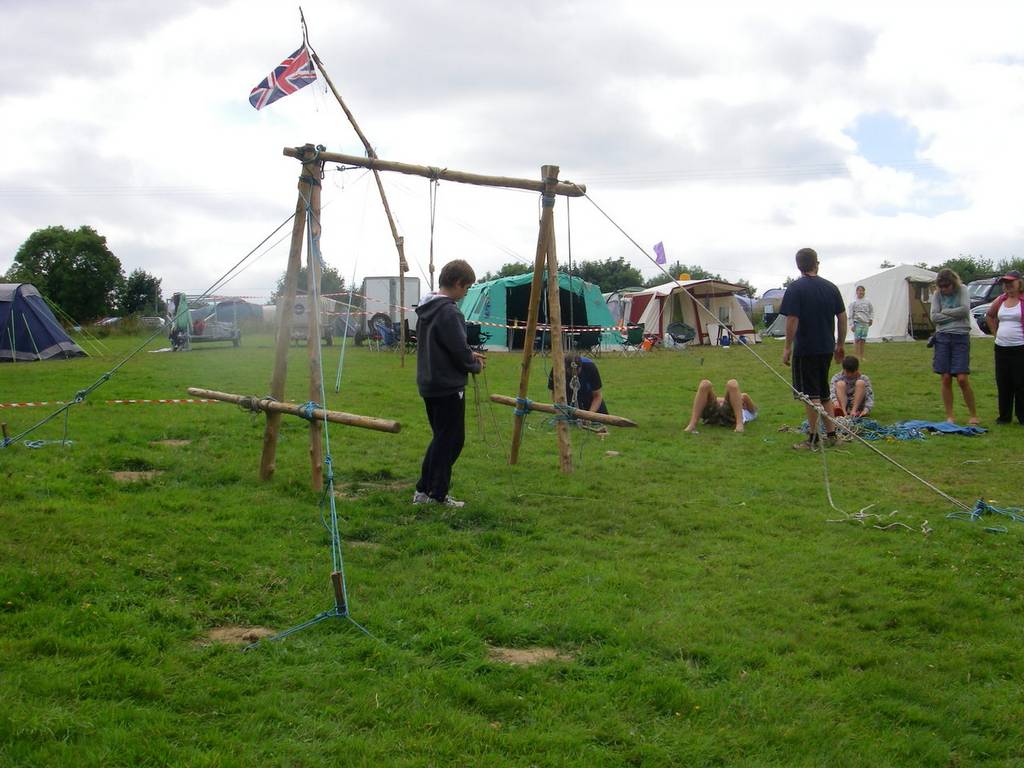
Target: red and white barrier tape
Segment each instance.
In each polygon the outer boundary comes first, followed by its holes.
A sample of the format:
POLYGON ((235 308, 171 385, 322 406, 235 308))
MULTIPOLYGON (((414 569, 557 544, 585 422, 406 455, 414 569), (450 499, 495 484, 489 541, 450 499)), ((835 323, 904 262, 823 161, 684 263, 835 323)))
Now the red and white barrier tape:
MULTIPOLYGON (((109 400, 103 401, 107 404, 183 404, 206 403, 215 403, 220 401, 212 399, 200 399, 123 399, 109 400)), ((40 407, 61 405, 68 404, 64 401, 42 401, 38 402, 0 403, 0 409, 6 409, 40 407)))

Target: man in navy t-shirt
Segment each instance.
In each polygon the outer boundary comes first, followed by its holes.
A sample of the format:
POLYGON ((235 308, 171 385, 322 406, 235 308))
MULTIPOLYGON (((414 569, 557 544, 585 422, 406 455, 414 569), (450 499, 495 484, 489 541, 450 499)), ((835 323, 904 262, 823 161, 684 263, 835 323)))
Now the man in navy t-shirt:
MULTIPOLYGON (((832 359, 840 363, 845 355, 844 342, 847 330, 846 310, 841 294, 834 284, 818 276, 818 256, 812 248, 804 248, 796 253, 796 263, 802 276, 787 288, 779 312, 786 316, 786 335, 782 361, 784 365, 792 365, 792 383, 795 390, 807 396, 813 405, 805 403, 809 428, 808 439, 792 446, 797 449, 818 449, 818 407, 829 395, 829 369, 832 359)), ((826 439, 831 443, 835 438, 835 424, 825 416, 826 439)))
MULTIPOLYGON (((595 363, 589 358, 583 356, 573 351, 565 356, 565 372, 566 391, 565 395, 567 404, 581 409, 604 414, 608 414, 608 410, 603 397, 601 376, 595 363), (574 377, 576 397, 574 403, 574 377)), ((554 391, 553 370, 548 375, 548 389, 554 391)))

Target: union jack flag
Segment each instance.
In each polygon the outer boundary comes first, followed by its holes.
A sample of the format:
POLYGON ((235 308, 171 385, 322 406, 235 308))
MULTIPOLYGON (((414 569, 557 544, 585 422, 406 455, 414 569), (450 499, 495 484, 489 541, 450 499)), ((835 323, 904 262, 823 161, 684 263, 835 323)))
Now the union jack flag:
POLYGON ((316 80, 316 74, 308 52, 303 46, 288 57, 251 91, 249 100, 255 109, 259 110, 279 99, 290 94, 316 80))

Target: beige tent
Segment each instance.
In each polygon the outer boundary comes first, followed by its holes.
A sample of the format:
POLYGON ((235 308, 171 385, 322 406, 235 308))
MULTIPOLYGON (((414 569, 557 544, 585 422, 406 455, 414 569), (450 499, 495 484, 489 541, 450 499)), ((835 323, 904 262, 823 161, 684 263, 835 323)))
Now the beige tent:
POLYGON ((624 295, 629 299, 629 322, 644 323, 645 332, 663 337, 668 326, 674 323, 683 323, 695 329, 696 333, 693 344, 718 345, 723 333, 731 331, 734 336, 745 336, 750 343, 757 340, 751 320, 737 299, 746 289, 742 286, 718 280, 707 279, 672 282, 624 295))

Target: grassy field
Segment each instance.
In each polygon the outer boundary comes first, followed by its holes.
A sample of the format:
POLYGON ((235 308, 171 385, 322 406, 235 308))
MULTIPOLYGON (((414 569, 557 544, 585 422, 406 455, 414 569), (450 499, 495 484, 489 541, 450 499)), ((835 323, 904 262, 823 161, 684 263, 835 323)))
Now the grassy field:
MULTIPOLYGON (((69 447, 13 445, 0 452, 0 765, 150 766, 167 765, 920 766, 1023 765, 1023 526, 1007 521, 1008 534, 986 533, 986 524, 948 520, 949 503, 860 444, 828 451, 828 474, 835 505, 850 513, 866 507, 906 526, 882 530, 841 519, 826 499, 822 457, 789 449, 803 414, 783 385, 743 349, 668 351, 627 359, 607 354, 599 361, 610 409, 641 424, 606 437, 573 431, 575 474, 559 474, 554 431, 532 415, 519 466, 506 466, 512 410, 485 402, 488 393, 515 394, 519 356, 491 353, 486 376, 467 392, 467 447, 456 469, 454 494, 469 501, 463 510, 409 504, 428 430, 415 387, 415 359, 350 348, 340 394, 329 393, 329 408, 401 420, 400 435, 331 428, 351 614, 374 635, 368 638, 345 621, 328 622, 251 652, 207 639, 213 629, 236 626, 284 629, 332 606, 328 541, 309 482, 307 425, 285 418, 273 482, 256 480, 264 420, 224 404, 114 405, 113 398, 183 398, 189 385, 259 396, 267 391, 273 352, 270 338, 248 337, 241 348, 198 348, 190 354, 141 354, 69 415, 69 447), (743 436, 718 427, 682 434, 692 395, 702 376, 721 386, 734 375, 762 409, 743 436), (512 665, 496 658, 494 648, 545 649, 556 657, 535 665, 512 665), (119 471, 157 473, 139 482, 119 482, 119 471)), ((974 342, 974 383, 987 435, 882 444, 883 451, 960 500, 1019 506, 1023 427, 996 425, 991 340, 974 342)), ((943 417, 924 343, 872 345, 864 369, 875 383, 878 421, 943 417)), ((0 402, 66 400, 108 370, 138 340, 114 337, 109 357, 0 366, 0 402)), ((288 399, 307 401, 305 349, 292 350, 288 399)), ((47 413, 38 408, 0 411, 14 434, 47 413)), ((536 360, 531 397, 544 400, 545 363, 536 360)), ((63 434, 59 419, 31 436, 50 441, 63 434)), ((769 341, 756 349, 778 367, 780 344, 769 341)), ((327 378, 333 383, 339 349, 326 350, 327 378)))

